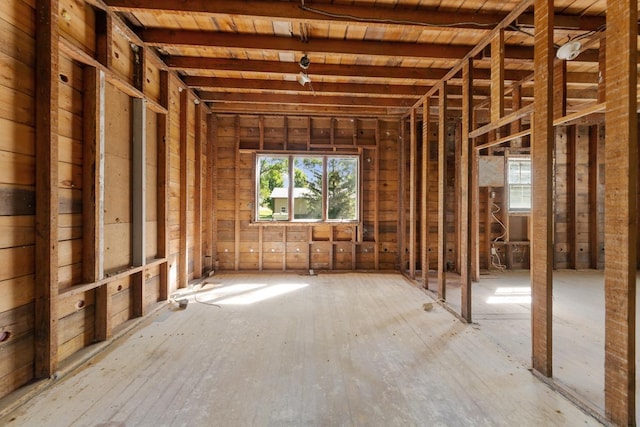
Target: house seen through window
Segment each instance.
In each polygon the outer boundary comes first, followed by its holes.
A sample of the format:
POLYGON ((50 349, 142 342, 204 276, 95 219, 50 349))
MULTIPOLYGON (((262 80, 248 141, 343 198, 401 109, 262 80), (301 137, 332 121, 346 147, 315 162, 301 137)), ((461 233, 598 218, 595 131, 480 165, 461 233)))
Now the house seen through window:
POLYGON ((530 157, 508 157, 507 162, 508 205, 510 212, 530 212, 531 208, 531 161, 530 157))
POLYGON ((257 207, 256 218, 260 221, 358 221, 358 160, 356 156, 311 155, 291 156, 269 155, 258 155, 256 166, 256 193, 257 207))

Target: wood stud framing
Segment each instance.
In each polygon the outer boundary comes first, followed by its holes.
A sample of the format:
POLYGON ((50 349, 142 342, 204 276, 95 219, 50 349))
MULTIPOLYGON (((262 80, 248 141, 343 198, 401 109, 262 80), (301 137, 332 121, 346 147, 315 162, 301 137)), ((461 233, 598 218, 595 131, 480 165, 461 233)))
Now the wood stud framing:
POLYGON ((165 71, 161 71, 159 76, 160 92, 160 104, 167 109, 167 114, 158 114, 157 129, 157 144, 158 157, 157 162, 158 166, 157 175, 158 186, 157 191, 158 206, 157 233, 158 257, 166 261, 160 265, 160 278, 159 299, 162 301, 167 300, 169 295, 169 264, 167 260, 170 252, 169 245, 169 190, 170 168, 169 137, 170 133, 169 124, 169 114, 170 110, 169 101, 169 73, 165 71))
POLYGON ((49 378, 58 368, 58 330, 57 326, 58 318, 57 302, 58 298, 58 224, 59 207, 58 180, 58 85, 59 48, 58 5, 58 0, 37 0, 36 5, 36 75, 43 76, 37 80, 35 113, 38 118, 36 125, 36 234, 35 250, 38 263, 35 280, 35 378, 49 378))
POLYGON ((194 242, 194 259, 193 278, 198 279, 202 276, 203 268, 203 250, 202 227, 202 207, 203 203, 202 194, 202 179, 203 163, 202 159, 203 151, 203 127, 205 123, 203 115, 203 105, 198 102, 195 106, 195 146, 194 169, 194 195, 193 199, 194 207, 194 216, 193 220, 194 226, 193 236, 194 242))
POLYGON ((446 150, 447 124, 447 82, 442 82, 440 86, 439 92, 438 147, 438 291, 438 295, 441 299, 446 300, 446 279, 447 261, 446 228, 447 224, 446 217, 446 198, 445 194, 446 188, 447 160, 446 150))
POLYGON ((416 182, 416 178, 417 134, 417 122, 416 118, 417 110, 413 108, 410 114, 410 142, 409 165, 409 276, 415 280, 416 268, 416 182))
MULTIPOLYGON (((398 268, 414 280, 419 265, 423 287, 429 288, 429 244, 437 253, 437 295, 445 300, 449 250, 455 249, 461 274, 461 317, 471 323, 471 281, 479 279, 480 255, 491 257, 491 190, 478 188, 478 155, 482 149, 495 154, 505 150, 526 153, 530 136, 533 167, 533 207, 531 216, 532 366, 541 375, 552 378, 553 153, 554 131, 567 129, 567 199, 569 266, 578 269, 578 220, 580 136, 588 125, 588 260, 590 268, 602 267, 602 250, 606 242, 605 275, 606 312, 605 409, 607 420, 618 425, 635 424, 635 282, 638 245, 637 48, 637 0, 607 0, 607 29, 600 36, 598 57, 589 50, 581 60, 598 61, 600 73, 572 71, 565 61, 554 60, 554 20, 552 0, 525 0, 518 4, 504 20, 486 33, 476 47, 435 45, 419 51, 407 44, 383 43, 383 49, 400 49, 401 56, 427 58, 436 55, 458 61, 454 67, 416 71, 409 67, 360 67, 363 77, 421 80, 413 86, 391 83, 317 83, 316 88, 363 96, 369 88, 384 93, 378 97, 298 94, 259 94, 255 99, 272 114, 257 116, 260 151, 270 152, 267 127, 277 127, 283 150, 358 153, 373 166, 361 164, 361 175, 369 174, 372 184, 360 187, 361 194, 368 191, 373 213, 360 206, 362 223, 355 225, 251 225, 245 236, 246 150, 241 147, 241 122, 256 107, 242 94, 220 92, 214 85, 228 84, 236 89, 253 89, 257 80, 219 79, 190 76, 180 83, 171 68, 178 67, 255 72, 289 73, 282 63, 189 57, 168 57, 166 66, 110 9, 91 3, 95 16, 95 53, 58 34, 59 0, 35 0, 35 71, 38 76, 35 93, 35 255, 36 259, 34 304, 35 376, 41 379, 53 375, 58 367, 58 300, 91 291, 95 292, 94 341, 108 340, 113 335, 115 282, 126 278, 130 299, 129 316, 145 315, 148 272, 159 268, 158 300, 168 300, 171 282, 183 288, 209 270, 217 268, 220 232, 226 233, 231 270, 247 269, 242 257, 248 234, 257 240, 256 270, 313 268, 312 245, 326 246, 326 267, 358 269, 364 257, 376 268, 398 268), (67 288, 59 287, 59 230, 58 87, 60 58, 82 65, 82 232, 81 277, 67 288), (105 162, 105 87, 108 83, 132 99, 132 257, 127 270, 104 274, 105 162), (147 113, 157 116, 157 260, 147 259, 146 172, 147 113), (535 23, 533 74, 528 70, 505 70, 505 59, 529 64, 531 48, 515 49, 504 45, 507 26, 534 3, 534 15, 522 19, 535 23), (431 154, 428 140, 438 122, 438 175, 437 242, 430 242, 430 214, 429 187, 431 154), (454 116, 461 128, 456 153, 456 205, 448 206, 446 180, 449 123, 454 116), (206 104, 190 105, 196 95, 184 87, 176 101, 169 98, 182 84, 214 88, 201 95, 215 107, 224 103, 235 119, 209 113, 206 104), (296 107, 307 103, 329 125, 329 142, 313 143, 311 116, 296 117, 296 107), (114 41, 122 30, 134 51, 131 77, 118 72, 114 41), (229 185, 229 199, 218 200, 218 161, 226 155, 235 171, 223 177, 229 185), (388 138, 399 183, 387 193, 389 168, 381 147, 388 138), (456 210, 457 248, 447 248, 447 208, 456 210), (359 120, 375 121, 375 143, 361 146, 359 120), (379 212, 390 192, 399 214, 396 219, 379 212), (306 238, 310 241, 304 258, 294 258, 287 250, 306 238), (223 200, 236 214, 217 219, 216 206, 223 200), (394 119, 392 137, 380 130, 383 115, 394 119), (575 95, 577 84, 592 85, 584 99, 575 95), (147 73, 158 72, 159 90, 150 86, 147 73), (190 182, 190 150, 195 150, 194 182, 190 182), (179 202, 179 212, 174 218, 168 208, 172 200, 179 202), (606 150, 602 150, 602 120, 605 113, 606 150), (268 125, 277 113, 282 113, 282 125, 268 125), (236 138, 219 150, 217 138, 236 138), (484 247, 480 250, 480 222, 485 226, 484 247), (233 122, 229 128, 218 129, 218 120, 233 122), (606 168, 606 192, 600 185, 606 168), (267 257, 266 246, 279 248, 267 257), (194 113, 195 141, 190 140, 194 113), (388 233, 398 240, 382 242, 388 233), (298 120, 307 122, 296 127, 289 124, 298 120), (605 220, 598 208, 605 204, 605 220), (171 165, 180 175, 172 178, 171 165), (484 61, 474 69, 474 61, 484 61)), ((303 45, 294 39, 241 36, 218 37, 214 44, 292 50, 334 50, 376 53, 373 41, 303 45)), ((176 36, 158 28, 141 31, 152 46, 166 40, 201 46, 203 32, 177 31, 176 36)), ((332 76, 355 76, 349 66, 318 63, 316 69, 332 76)), ((296 82, 269 82, 268 90, 286 90, 296 82)), ((603 24, 600 16, 590 24, 593 30, 603 24)), ((131 4, 121 0, 107 0, 107 4, 131 4)), ((293 215, 293 199, 290 187, 289 212, 293 215)), ((233 5, 207 5, 199 7, 237 7, 233 5)), ((328 5, 330 9, 356 6, 328 5)))
POLYGON ((429 216, 428 212, 429 206, 428 202, 429 178, 429 141, 430 119, 430 102, 431 98, 425 98, 422 110, 422 140, 421 163, 421 193, 420 197, 421 201, 421 216, 420 220, 421 228, 421 273, 423 285, 425 289, 429 289, 429 238, 429 216))
POLYGON ((463 103, 461 133, 460 185, 461 207, 460 239, 461 267, 461 315, 467 322, 471 322, 471 304, 472 254, 471 222, 472 218, 471 210, 477 210, 472 201, 472 179, 473 141, 468 137, 471 129, 471 123, 473 96, 473 60, 469 59, 462 69, 463 89, 463 103))
POLYGON ((188 102, 189 98, 188 91, 184 90, 180 90, 180 147, 179 151, 180 155, 180 188, 179 201, 180 205, 179 252, 179 274, 178 287, 183 288, 187 287, 188 283, 188 244, 187 240, 188 208, 188 185, 187 181, 188 177, 187 163, 188 147, 188 128, 187 124, 188 118, 188 102))
POLYGON ((85 112, 83 127, 84 136, 83 155, 83 215, 83 282, 88 283, 102 279, 104 274, 104 261, 103 257, 104 237, 104 173, 104 157, 105 141, 104 137, 105 89, 105 77, 103 72, 94 68, 88 67, 85 74, 84 103, 83 107, 85 112))

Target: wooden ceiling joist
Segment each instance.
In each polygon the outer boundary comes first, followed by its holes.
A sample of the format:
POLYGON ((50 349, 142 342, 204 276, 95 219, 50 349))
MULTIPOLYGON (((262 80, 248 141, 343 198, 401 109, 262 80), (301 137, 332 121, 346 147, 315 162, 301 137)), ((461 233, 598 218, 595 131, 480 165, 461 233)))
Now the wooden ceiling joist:
MULTIPOLYGON (((172 0, 106 0, 105 3, 114 10, 122 12, 149 11, 161 11, 169 13, 187 13, 225 15, 234 15, 246 17, 256 17, 307 22, 346 22, 352 24, 380 24, 389 27, 409 27, 414 26, 444 30, 468 29, 479 30, 490 30, 503 20, 507 15, 503 13, 478 12, 474 10, 449 12, 432 8, 371 6, 364 8, 357 5, 333 4, 323 4, 313 7, 292 2, 271 1, 216 2, 208 0, 193 0, 176 3, 172 0)), ((593 16, 562 14, 557 14, 555 18, 557 28, 582 31, 593 31, 601 28, 605 23, 604 16, 593 16)), ((519 26, 533 27, 533 13, 524 13, 514 23, 519 26)))
MULTIPOLYGON (((312 63, 307 71, 309 75, 315 75, 341 77, 350 77, 361 79, 408 80, 421 81, 426 84, 435 80, 439 81, 449 70, 448 68, 426 68, 391 66, 383 66, 312 63)), ((240 73, 289 74, 296 74, 301 71, 299 65, 295 62, 267 61, 235 59, 187 56, 165 56, 165 62, 169 69, 193 72, 214 71, 230 71, 240 73)), ((597 83, 598 79, 597 73, 575 72, 567 75, 568 81, 578 83, 597 83)), ((532 75, 531 71, 522 69, 505 69, 505 81, 510 82, 520 81, 532 75)), ((475 68, 474 77, 476 81, 489 80, 491 71, 487 68, 475 68)), ((454 84, 459 84, 454 77, 450 82, 454 84)))
MULTIPOLYGON (((169 68, 176 70, 213 70, 241 72, 295 74, 301 71, 299 65, 295 62, 267 61, 233 59, 204 57, 176 56, 166 56, 165 62, 169 68)), ((312 74, 333 76, 372 78, 422 80, 439 80, 449 70, 444 68, 417 68, 390 66, 349 65, 314 63, 313 60, 308 72, 312 74)), ((529 72, 514 71, 515 74, 524 76, 530 74, 529 72)))
POLYGON ((439 29, 476 29, 491 28, 505 18, 504 14, 440 11, 435 8, 417 8, 363 7, 355 5, 325 4, 312 7, 293 2, 271 1, 256 1, 228 2, 204 0, 195 0, 179 2, 168 0, 107 0, 106 3, 114 10, 123 12, 146 11, 184 12, 204 14, 234 15, 248 17, 258 17, 307 22, 338 22, 359 23, 363 25, 376 23, 391 26, 414 26, 431 27, 439 29))
POLYGON ((417 98, 381 98, 335 95, 315 95, 311 93, 307 94, 276 94, 272 93, 260 94, 256 94, 213 92, 199 92, 199 96, 203 101, 210 102, 216 101, 221 102, 236 102, 290 104, 297 105, 301 104, 322 105, 345 106, 400 107, 407 107, 413 104, 417 98))
POLYGON ((212 111, 217 113, 240 114, 244 114, 279 115, 283 114, 297 116, 315 115, 320 116, 343 117, 381 117, 400 116, 407 110, 403 107, 384 107, 350 106, 312 105, 307 105, 302 110, 299 105, 282 104, 264 103, 210 102, 210 107, 212 111))
MULTIPOLYGON (((240 34, 209 31, 160 29, 156 28, 140 30, 140 37, 149 45, 164 48, 175 46, 212 47, 231 49, 307 53, 318 53, 363 56, 381 56, 423 58, 456 60, 467 54, 474 46, 430 43, 417 43, 390 41, 327 39, 312 39, 305 41, 292 37, 240 34)), ((515 47, 513 53, 517 58, 532 57, 532 49, 515 47)))
MULTIPOLYGON (((303 40, 293 37, 240 34, 213 31, 181 30, 151 28, 140 31, 140 36, 144 42, 151 46, 162 48, 177 47, 206 47, 247 50, 304 53, 314 53, 362 56, 377 56, 438 59, 443 60, 459 60, 477 47, 472 45, 462 45, 389 41, 326 39, 317 39, 303 40)), ((528 46, 518 46, 510 45, 505 47, 505 58, 514 61, 531 61, 533 57, 533 48, 528 46)), ((599 58, 596 50, 587 50, 580 54, 575 62, 598 62, 599 58)), ((483 49, 480 59, 490 59, 490 52, 483 49)))
MULTIPOLYGON (((186 85, 194 88, 203 89, 219 88, 221 90, 227 90, 231 88, 249 90, 272 91, 293 91, 291 92, 309 91, 309 87, 303 87, 296 81, 251 79, 240 79, 205 77, 192 76, 187 76, 183 78, 186 85)), ((373 84, 339 83, 312 82, 313 90, 323 93, 366 94, 373 96, 387 97, 400 96, 412 96, 417 98, 431 88, 427 86, 409 85, 373 84)))

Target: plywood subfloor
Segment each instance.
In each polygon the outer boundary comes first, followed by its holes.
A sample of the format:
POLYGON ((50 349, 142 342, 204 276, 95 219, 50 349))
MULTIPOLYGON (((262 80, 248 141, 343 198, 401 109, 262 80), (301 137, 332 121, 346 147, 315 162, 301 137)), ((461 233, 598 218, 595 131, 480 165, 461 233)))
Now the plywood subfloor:
POLYGON ((202 289, 194 288, 187 310, 163 310, 88 366, 51 387, 4 420, 11 425, 86 426, 106 425, 273 426, 319 425, 324 426, 480 426, 599 425, 596 421, 535 378, 524 364, 511 357, 475 326, 463 324, 438 305, 431 311, 423 311, 422 304, 430 298, 396 274, 333 274, 314 276, 282 275, 217 275, 202 289))

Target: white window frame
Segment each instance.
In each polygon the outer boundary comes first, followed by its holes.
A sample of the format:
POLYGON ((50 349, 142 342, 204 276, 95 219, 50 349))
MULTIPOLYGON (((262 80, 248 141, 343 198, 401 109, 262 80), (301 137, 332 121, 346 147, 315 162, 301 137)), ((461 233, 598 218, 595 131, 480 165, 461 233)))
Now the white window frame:
MULTIPOLYGON (((511 214, 530 214, 532 203, 531 199, 532 193, 532 178, 531 157, 528 155, 514 155, 506 157, 505 174, 505 178, 507 198, 507 211, 511 214), (521 206, 517 207, 512 206, 512 194, 512 187, 520 187, 524 189, 528 187, 530 197, 528 207, 521 206), (521 173, 520 173, 517 182, 512 182, 510 163, 517 162, 521 164, 525 162, 529 163, 529 170, 530 170, 528 182, 526 182, 526 176, 524 178, 521 173), (525 182, 523 182, 523 177, 525 182)), ((518 199, 522 200, 522 196, 518 199)))
POLYGON ((259 223, 267 223, 272 222, 285 223, 359 223, 361 215, 361 169, 362 165, 361 156, 357 154, 344 154, 340 153, 332 154, 323 154, 311 152, 305 153, 302 152, 293 154, 273 153, 263 152, 265 153, 256 153, 254 169, 255 177, 254 206, 254 222, 259 223), (259 214, 260 208, 260 176, 259 171, 260 161, 265 158, 288 158, 288 183, 287 187, 290 198, 293 193, 295 175, 294 168, 296 158, 318 158, 322 159, 322 217, 317 219, 301 218, 303 219, 296 219, 294 209, 294 201, 288 201, 288 205, 286 210, 289 214, 287 219, 261 219, 259 214), (355 219, 329 219, 329 209, 328 178, 327 166, 330 159, 353 159, 356 161, 355 170, 355 190, 356 194, 355 199, 355 219))

